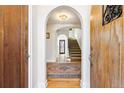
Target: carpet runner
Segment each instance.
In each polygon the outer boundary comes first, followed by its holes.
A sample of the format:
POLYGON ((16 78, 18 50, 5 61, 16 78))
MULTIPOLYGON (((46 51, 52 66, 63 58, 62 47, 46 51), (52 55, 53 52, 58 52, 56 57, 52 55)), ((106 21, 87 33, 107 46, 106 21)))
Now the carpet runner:
POLYGON ((81 73, 80 75, 81 71, 80 73, 81 66, 80 63, 47 63, 47 73, 48 73, 47 77, 50 78, 80 78, 81 76, 80 77, 81 73))

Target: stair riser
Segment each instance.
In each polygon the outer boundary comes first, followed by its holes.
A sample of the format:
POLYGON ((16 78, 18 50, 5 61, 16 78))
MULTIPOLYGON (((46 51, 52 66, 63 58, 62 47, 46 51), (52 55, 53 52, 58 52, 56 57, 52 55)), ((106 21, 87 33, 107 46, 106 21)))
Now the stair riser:
POLYGON ((81 59, 73 59, 70 61, 81 61, 81 59))
POLYGON ((70 49, 69 51, 71 52, 72 51, 82 51, 78 49, 70 49))
POLYGON ((71 54, 71 56, 81 56, 81 54, 71 54))
POLYGON ((74 47, 76 48, 69 48, 71 51, 71 49, 80 50, 80 48, 78 47, 74 47))
POLYGON ((75 56, 70 58, 74 59, 72 58, 77 59, 81 59, 81 57, 77 57, 75 56))
POLYGON ((80 51, 76 52, 78 51, 71 51, 70 54, 81 54, 81 52, 80 51))
POLYGON ((76 53, 71 53, 70 56, 81 56, 81 54, 80 53, 74 54, 76 53))
POLYGON ((72 57, 81 57, 81 55, 69 55, 72 57))

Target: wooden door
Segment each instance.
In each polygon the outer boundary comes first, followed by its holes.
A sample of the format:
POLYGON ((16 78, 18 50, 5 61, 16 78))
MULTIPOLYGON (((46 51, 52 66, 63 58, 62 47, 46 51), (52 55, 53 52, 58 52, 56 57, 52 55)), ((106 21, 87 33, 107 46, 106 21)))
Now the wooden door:
POLYGON ((120 18, 116 19, 108 24, 102 26, 102 6, 92 6, 91 13, 92 18, 91 21, 91 78, 90 76, 91 83, 91 87, 97 87, 97 88, 101 87, 106 88, 104 87, 111 88, 124 87, 124 74, 123 76, 124 70, 124 62, 123 58, 124 54, 124 36, 123 32, 124 28, 123 23, 123 14, 120 18))
POLYGON ((19 5, 21 6, 0 6, 0 87, 4 87, 8 88, 13 87, 11 88, 19 87, 17 88, 24 87, 28 87, 28 60, 27 56, 28 52, 28 6, 23 6, 19 5))

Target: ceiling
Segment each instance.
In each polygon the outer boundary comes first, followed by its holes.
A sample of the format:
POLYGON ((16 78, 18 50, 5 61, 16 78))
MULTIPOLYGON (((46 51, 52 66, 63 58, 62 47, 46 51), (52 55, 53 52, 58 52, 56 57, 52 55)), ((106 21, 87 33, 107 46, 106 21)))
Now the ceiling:
POLYGON ((72 24, 80 24, 80 20, 78 16, 77 15, 77 14, 74 9, 73 9, 69 7, 63 6, 64 7, 59 7, 53 10, 50 14, 48 20, 48 24, 55 24, 59 23, 72 24), (67 16, 67 20, 63 21, 62 22, 59 18, 59 15, 63 15, 63 14, 67 16))

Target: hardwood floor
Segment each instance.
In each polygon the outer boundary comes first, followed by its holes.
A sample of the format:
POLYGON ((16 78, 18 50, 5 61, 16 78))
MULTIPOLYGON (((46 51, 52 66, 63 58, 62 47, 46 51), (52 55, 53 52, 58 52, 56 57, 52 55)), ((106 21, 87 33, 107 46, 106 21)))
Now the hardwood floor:
POLYGON ((74 63, 70 62, 71 63, 47 63, 47 70, 48 84, 47 88, 80 88, 80 83, 81 73, 81 69, 80 71, 81 67, 81 64, 79 62, 75 62, 74 60, 74 63))
POLYGON ((75 62, 75 60, 73 64, 73 62, 67 63, 49 63, 47 64, 48 84, 47 88, 80 88, 80 80, 81 76, 80 78, 81 73, 80 71, 81 67, 80 69, 81 65, 80 67, 81 64, 79 62, 75 62))
POLYGON ((80 88, 80 78, 49 78, 48 81, 48 86, 46 87, 51 88, 80 88))

